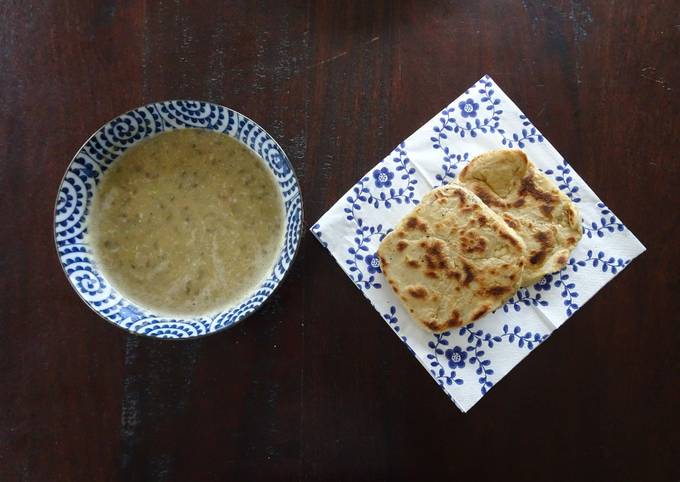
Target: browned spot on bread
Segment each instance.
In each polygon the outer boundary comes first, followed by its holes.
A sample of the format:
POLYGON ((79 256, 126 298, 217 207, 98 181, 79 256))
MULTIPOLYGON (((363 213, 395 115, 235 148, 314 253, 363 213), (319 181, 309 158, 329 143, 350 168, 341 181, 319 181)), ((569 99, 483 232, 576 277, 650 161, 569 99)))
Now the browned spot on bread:
POLYGON ((459 200, 461 205, 465 206, 467 205, 465 193, 461 190, 459 189, 455 189, 454 191, 453 189, 453 193, 459 200))
POLYGON ((387 267, 388 266, 388 262, 386 260, 382 255, 378 255, 381 265, 383 268, 383 269, 387 267))
POLYGON ((554 208, 554 206, 546 204, 542 204, 539 208, 542 214, 546 217, 551 217, 552 212, 554 208))
POLYGON ((428 277, 434 279, 438 279, 438 276, 436 272, 432 271, 428 271, 424 274, 428 277))
POLYGON ((446 321, 446 326, 450 328, 453 327, 460 326, 462 323, 462 319, 461 321, 460 316, 457 310, 453 310, 451 314, 451 318, 446 321))
POLYGON ((426 223, 425 223, 418 218, 414 216, 412 216, 407 219, 406 223, 406 227, 411 230, 413 230, 417 229, 421 231, 426 231, 427 227, 426 223))
POLYGON ((510 291, 510 287, 500 286, 494 286, 485 290, 486 295, 489 296, 496 297, 500 297, 502 296, 510 291))
POLYGON ((532 255, 529 259, 530 263, 534 265, 543 263, 551 246, 550 240, 549 233, 544 231, 539 231, 533 236, 536 241, 538 241, 541 247, 538 251, 532 251, 531 254, 532 255))
POLYGON ((486 225, 488 221, 487 217, 483 215, 480 215, 478 219, 478 222, 481 227, 486 226, 486 225))
POLYGON ((481 308, 472 315, 472 320, 476 321, 486 314, 489 310, 489 306, 484 306, 481 308))
POLYGON ((409 266, 415 268, 417 268, 421 265, 415 260, 407 260, 406 263, 409 266))
POLYGON ((565 256, 562 255, 557 258, 557 263, 561 265, 565 264, 567 260, 565 256))
POLYGON ((405 233, 403 231, 399 231, 398 230, 397 235, 399 238, 403 238, 405 237, 405 233))
POLYGON ((439 327, 439 325, 435 322, 437 321, 429 320, 427 321, 423 321, 423 324, 431 330, 433 331, 437 331, 439 327))
POLYGON ((442 250, 441 252, 443 242, 429 242, 431 243, 426 243, 427 247, 427 253, 433 255, 437 256, 441 255, 442 250))
POLYGON ((437 202, 440 204, 446 204, 447 202, 447 200, 445 198, 441 197, 437 199, 437 202))
POLYGON ((522 179, 520 188, 519 192, 520 196, 525 196, 529 195, 540 201, 550 204, 554 204, 556 201, 556 195, 552 193, 547 192, 540 189, 536 186, 531 175, 529 175, 522 179))
POLYGON ((536 252, 533 252, 532 256, 528 259, 533 266, 534 265, 542 263, 545 258, 546 254, 544 251, 540 251, 536 252))
POLYGON ((571 236, 567 238, 567 242, 571 244, 575 244, 576 242, 576 241, 575 237, 571 236))
POLYGON ((463 286, 468 286, 474 279, 474 275, 471 266, 465 262, 463 262, 463 269, 465 273, 465 277, 462 282, 463 286))
POLYGON ((486 248, 486 240, 482 237, 478 236, 470 232, 466 232, 461 237, 461 248, 465 253, 484 252, 486 248))
POLYGON ((408 294, 415 298, 422 299, 426 298, 428 292, 426 288, 422 286, 412 286, 408 288, 407 289, 408 294))
POLYGON ((569 206, 566 210, 566 213, 569 224, 573 225, 575 221, 575 214, 574 210, 570 207, 569 206))
POLYGON ((512 205, 513 207, 518 208, 522 207, 525 203, 525 199, 521 198, 518 198, 512 205))
POLYGON ((450 270, 446 272, 446 277, 450 279, 453 278, 457 279, 459 282, 461 278, 461 273, 454 271, 450 270))
POLYGON ((515 274, 511 274, 507 277, 511 280, 514 281, 516 277, 515 274))
POLYGON ((409 244, 402 240, 397 243, 396 247, 398 251, 403 251, 408 245, 409 244))
POLYGON ((543 248, 548 246, 549 238, 548 233, 544 231, 540 231, 533 235, 535 240, 539 242, 543 248))
POLYGON ((447 261, 442 249, 444 242, 439 240, 431 240, 429 241, 424 241, 420 243, 421 247, 425 248, 426 253, 424 257, 427 266, 429 270, 446 269, 448 266, 447 261))
POLYGON ((518 223, 510 216, 506 214, 504 214, 503 217, 503 219, 508 225, 509 226, 514 229, 518 229, 519 227, 518 223))
POLYGON ((480 186, 475 186, 473 191, 487 206, 494 207, 505 207, 505 203, 499 202, 484 188, 480 186))
POLYGON ((430 255, 426 254, 424 257, 426 264, 428 269, 433 270, 437 268, 437 265, 433 259, 430 255))

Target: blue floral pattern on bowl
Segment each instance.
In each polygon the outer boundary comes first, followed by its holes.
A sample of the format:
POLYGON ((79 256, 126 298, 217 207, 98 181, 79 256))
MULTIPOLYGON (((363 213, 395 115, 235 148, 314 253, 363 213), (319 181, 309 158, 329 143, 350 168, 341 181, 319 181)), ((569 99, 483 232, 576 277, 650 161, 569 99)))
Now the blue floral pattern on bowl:
POLYGON ((280 283, 291 265, 300 242, 303 216, 301 192, 291 164, 283 150, 265 130, 249 118, 229 108, 206 102, 190 100, 177 100, 149 104, 121 115, 104 125, 92 135, 76 154, 67 169, 58 191, 55 209, 54 233, 58 256, 67 278, 82 300, 97 313, 109 321, 133 333, 160 338, 187 338, 203 336, 225 329, 244 319, 262 305, 280 283), (176 318, 158 315, 124 298, 99 272, 86 238, 88 213, 92 197, 103 174, 122 153, 137 142, 161 132, 181 128, 202 128, 224 133, 248 145, 266 164, 274 174, 283 197, 286 223, 283 246, 272 270, 258 288, 237 305, 213 315, 191 318, 176 318))

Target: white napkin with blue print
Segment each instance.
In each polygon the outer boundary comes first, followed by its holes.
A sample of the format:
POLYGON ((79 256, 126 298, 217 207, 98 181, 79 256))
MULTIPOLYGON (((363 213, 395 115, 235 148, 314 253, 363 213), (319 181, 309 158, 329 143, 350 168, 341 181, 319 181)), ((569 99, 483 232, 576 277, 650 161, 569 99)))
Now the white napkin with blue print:
POLYGON ((639 254, 646 249, 597 196, 489 76, 485 76, 397 147, 394 151, 362 178, 312 227, 312 231, 383 318, 446 393, 462 411, 467 411, 496 383, 639 254), (532 287, 522 289, 501 308, 471 325, 440 334, 429 334, 411 319, 382 275, 375 254, 381 239, 432 188, 452 180, 466 162, 482 152, 503 147, 518 147, 576 203, 582 215, 584 236, 573 252, 567 266, 562 271, 549 275, 532 287))

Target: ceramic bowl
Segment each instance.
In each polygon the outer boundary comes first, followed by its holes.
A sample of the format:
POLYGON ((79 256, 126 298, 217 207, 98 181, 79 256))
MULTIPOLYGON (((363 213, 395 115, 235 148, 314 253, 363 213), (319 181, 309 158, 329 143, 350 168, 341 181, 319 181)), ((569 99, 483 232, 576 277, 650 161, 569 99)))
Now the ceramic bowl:
POLYGON ((54 234, 58 257, 65 273, 72 286, 84 302, 100 316, 120 327, 133 333, 160 338, 194 338, 223 330, 243 320, 261 306, 279 285, 291 265, 300 242, 303 212, 300 188, 291 164, 283 150, 267 132, 251 119, 229 108, 207 102, 188 100, 174 100, 155 103, 134 109, 113 119, 94 133, 77 152, 68 167, 59 188, 55 209, 54 234), (192 318, 160 316, 125 298, 108 281, 97 268, 86 234, 91 201, 103 174, 121 154, 136 143, 161 132, 184 128, 201 128, 224 133, 246 144, 264 161, 276 178, 284 200, 285 218, 285 233, 283 246, 271 271, 262 283, 237 305, 213 315, 192 318))

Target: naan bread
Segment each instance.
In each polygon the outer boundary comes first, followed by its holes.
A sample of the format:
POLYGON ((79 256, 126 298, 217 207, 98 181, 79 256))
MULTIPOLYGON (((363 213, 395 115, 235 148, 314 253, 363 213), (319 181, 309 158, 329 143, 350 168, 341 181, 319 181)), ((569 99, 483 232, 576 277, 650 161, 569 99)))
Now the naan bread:
POLYGON ((378 250, 382 270, 391 286, 413 318, 430 330, 437 332, 472 322, 497 308, 518 289, 524 268, 525 248, 523 241, 499 216, 481 202, 479 198, 463 187, 454 183, 435 189, 426 195, 418 206, 404 218, 394 230, 384 238, 378 250))
POLYGON ((489 207, 503 217, 504 221, 522 237, 527 248, 526 261, 521 286, 528 286, 537 282, 545 275, 562 269, 567 262, 569 255, 582 236, 581 218, 573 202, 559 190, 552 180, 538 170, 520 150, 503 149, 488 152, 474 158, 459 174, 457 181, 471 190, 489 207))

